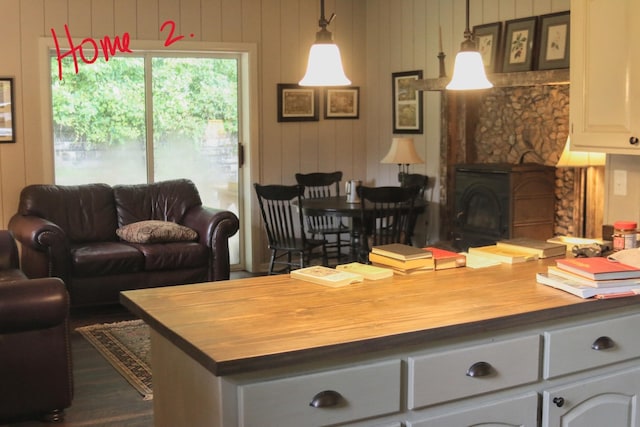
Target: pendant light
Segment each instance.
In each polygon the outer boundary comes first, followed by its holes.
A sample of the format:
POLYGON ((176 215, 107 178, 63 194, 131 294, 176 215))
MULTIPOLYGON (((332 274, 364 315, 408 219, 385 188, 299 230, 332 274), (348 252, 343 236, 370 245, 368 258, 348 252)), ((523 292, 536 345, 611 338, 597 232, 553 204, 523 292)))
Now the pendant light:
POLYGON ((306 74, 299 83, 300 86, 343 86, 350 85, 351 81, 345 75, 342 64, 339 48, 333 41, 332 33, 327 30, 327 27, 335 17, 333 13, 329 19, 325 19, 324 8, 324 0, 321 0, 321 15, 319 21, 320 30, 316 34, 316 39, 310 50, 306 74))
POLYGON ((461 45, 460 51, 457 55, 455 61, 452 79, 446 87, 449 90, 467 90, 486 89, 494 86, 487 78, 484 65, 480 54, 473 39, 474 36, 469 27, 469 0, 466 0, 466 28, 464 34, 465 39, 461 45))

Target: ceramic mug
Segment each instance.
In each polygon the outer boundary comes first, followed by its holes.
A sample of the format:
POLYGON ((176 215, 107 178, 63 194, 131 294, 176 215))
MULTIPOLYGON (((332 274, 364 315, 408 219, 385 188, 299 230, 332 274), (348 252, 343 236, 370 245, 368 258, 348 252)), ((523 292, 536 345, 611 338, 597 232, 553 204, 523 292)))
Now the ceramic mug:
POLYGON ((348 203, 357 203, 360 201, 357 192, 357 187, 361 185, 363 181, 357 180, 348 180, 345 184, 346 199, 348 203))

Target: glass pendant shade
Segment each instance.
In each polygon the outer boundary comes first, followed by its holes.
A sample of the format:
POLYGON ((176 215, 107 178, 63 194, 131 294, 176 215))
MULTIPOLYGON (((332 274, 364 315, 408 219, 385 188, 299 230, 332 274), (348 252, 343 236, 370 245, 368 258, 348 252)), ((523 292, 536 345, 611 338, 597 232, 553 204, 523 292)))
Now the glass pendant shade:
POLYGON ((475 51, 460 51, 457 55, 455 60, 452 81, 445 87, 449 90, 467 90, 486 89, 494 86, 487 78, 482 58, 479 52, 475 51))
POLYGON ((350 85, 351 81, 347 78, 344 72, 339 49, 337 45, 332 43, 316 43, 311 46, 306 73, 299 83, 302 86, 343 86, 350 85))

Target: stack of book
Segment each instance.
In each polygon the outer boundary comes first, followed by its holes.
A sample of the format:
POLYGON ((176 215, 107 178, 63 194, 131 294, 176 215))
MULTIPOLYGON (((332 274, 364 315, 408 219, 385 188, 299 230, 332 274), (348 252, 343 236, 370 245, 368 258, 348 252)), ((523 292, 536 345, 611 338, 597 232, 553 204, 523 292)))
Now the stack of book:
POLYGON ((462 267, 466 266, 466 257, 464 254, 451 251, 439 248, 433 247, 426 247, 422 249, 428 251, 432 253, 433 266, 434 270, 438 270, 462 267))
POLYGON ((538 273, 536 278, 539 283, 562 290, 583 298, 609 298, 635 295, 640 293, 640 268, 611 260, 605 257, 592 257, 590 258, 572 258, 558 259, 555 266, 549 266, 546 273, 538 273))
POLYGON ((369 261, 375 266, 390 268, 395 273, 399 275, 410 275, 432 270, 434 266, 431 252, 427 250, 420 248, 402 244, 386 244, 388 245, 373 246, 369 255, 369 261))
POLYGON ((502 240, 493 245, 479 247, 469 248, 468 253, 473 256, 483 257, 505 263, 517 263, 536 260, 540 258, 545 258, 565 255, 567 251, 566 245, 563 244, 523 237, 510 239, 502 240))

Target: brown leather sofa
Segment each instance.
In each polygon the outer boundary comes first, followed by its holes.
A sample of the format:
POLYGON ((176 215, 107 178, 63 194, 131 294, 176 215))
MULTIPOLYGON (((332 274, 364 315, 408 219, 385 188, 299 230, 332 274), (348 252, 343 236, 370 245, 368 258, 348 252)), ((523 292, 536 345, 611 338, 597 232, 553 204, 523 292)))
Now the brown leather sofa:
POLYGON ((161 286, 223 280, 229 279, 230 269, 228 239, 236 233, 239 227, 238 218, 232 212, 203 206, 197 189, 191 180, 180 179, 149 184, 111 186, 104 184, 92 184, 73 186, 47 185, 31 185, 22 189, 17 213, 10 219, 9 228, 22 248, 22 269, 29 278, 60 277, 67 286, 73 307, 117 303, 120 291, 161 286), (157 241, 146 243, 126 241, 118 237, 117 231, 120 227, 148 220, 156 220, 185 226, 197 233, 195 240, 171 241, 157 241))
POLYGON ((73 383, 68 325, 69 307, 69 297, 63 282, 58 278, 27 279, 19 267, 18 252, 14 239, 7 230, 0 230, 0 424, 10 420, 32 418, 42 418, 49 421, 61 421, 64 415, 64 409, 71 405, 73 394, 73 383))

